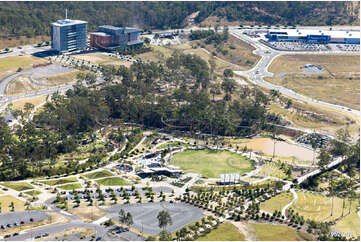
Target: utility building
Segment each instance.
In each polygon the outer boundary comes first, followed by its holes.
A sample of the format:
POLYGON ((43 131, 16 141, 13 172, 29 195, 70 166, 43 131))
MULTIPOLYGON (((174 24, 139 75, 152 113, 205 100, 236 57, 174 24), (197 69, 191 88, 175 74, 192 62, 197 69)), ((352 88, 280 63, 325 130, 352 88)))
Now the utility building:
POLYGON ((82 50, 86 48, 86 44, 87 40, 86 36, 87 30, 87 22, 79 20, 63 19, 65 20, 59 20, 51 24, 51 41, 52 49, 60 53, 64 52, 68 52, 78 50, 82 50))

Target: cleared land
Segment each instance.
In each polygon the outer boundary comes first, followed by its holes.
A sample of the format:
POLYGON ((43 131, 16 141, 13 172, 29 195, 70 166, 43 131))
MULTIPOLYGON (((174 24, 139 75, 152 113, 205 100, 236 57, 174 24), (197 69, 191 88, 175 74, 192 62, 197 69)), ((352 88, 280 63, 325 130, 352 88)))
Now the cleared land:
POLYGON ((198 238, 197 240, 200 241, 245 241, 245 236, 241 233, 239 231, 234 225, 228 222, 226 222, 219 225, 217 229, 213 230, 208 234, 206 236, 198 238))
POLYGON ((250 171, 254 168, 252 164, 248 158, 239 155, 231 152, 225 151, 218 151, 206 149, 202 150, 187 150, 183 152, 178 153, 173 156, 171 160, 171 164, 181 167, 185 173, 192 172, 199 173, 206 177, 214 178, 218 178, 220 174, 227 173, 236 173, 243 174, 250 171))
POLYGON ((46 97, 48 96, 36 96, 36 97, 20 99, 12 102, 14 108, 17 109, 21 109, 21 111, 24 107, 25 103, 30 103, 34 105, 35 107, 45 102, 46 102, 46 97))
POLYGON ((34 189, 34 187, 27 183, 23 182, 7 182, 5 183, 0 183, 0 185, 13 189, 17 191, 22 191, 27 190, 34 189))
POLYGON ((128 67, 133 63, 127 61, 121 60, 115 57, 109 56, 103 53, 95 52, 97 53, 90 53, 77 55, 73 55, 74 58, 95 64, 108 65, 123 65, 127 67, 128 67))
POLYGON ((69 190, 78 189, 82 188, 81 184, 77 183, 71 183, 73 184, 68 184, 56 187, 64 190, 69 190))
POLYGON ((12 56, 1 58, 0 59, 0 79, 2 79, 9 75, 13 74, 17 71, 19 67, 23 69, 28 69, 32 67, 33 65, 42 64, 48 63, 49 62, 45 59, 40 58, 29 55, 23 55, 19 56, 12 56))
POLYGON ((69 183, 76 182, 78 181, 76 177, 70 177, 66 178, 63 178, 55 180, 41 181, 38 182, 51 186, 64 184, 69 183))
POLYGON ((312 237, 308 234, 302 233, 284 225, 257 224, 253 223, 247 225, 251 228, 251 232, 256 236, 257 240, 264 241, 297 241, 312 240, 312 237))
POLYGON ((121 178, 117 177, 112 177, 110 178, 106 178, 98 180, 96 182, 101 185, 108 186, 119 186, 130 185, 130 183, 121 178))
POLYGON ((272 83, 286 87, 304 95, 323 101, 348 107, 360 110, 360 56, 342 55, 284 55, 275 59, 269 67, 269 71, 276 74, 287 72, 302 72, 301 67, 306 64, 310 64, 321 65, 325 72, 321 74, 304 74, 296 73, 290 74, 280 77, 266 78, 266 80, 272 83))
POLYGON ((93 206, 88 206, 84 207, 79 207, 73 208, 68 210, 69 213, 73 214, 78 217, 85 222, 92 222, 106 215, 106 213, 101 209, 97 207, 93 206))
POLYGON ((102 170, 104 171, 100 171, 86 174, 87 175, 83 175, 89 179, 95 179, 105 177, 112 176, 114 175, 110 172, 106 170, 102 170))
MULTIPOLYGON (((331 218, 332 199, 331 197, 327 197, 319 194, 315 194, 302 192, 297 192, 298 196, 297 201, 290 207, 293 209, 306 219, 312 219, 316 221, 329 221, 341 217, 342 211, 342 199, 338 198, 339 197, 334 197, 334 202, 333 215, 331 218)), ((348 211, 345 209, 345 213, 348 211)))
POLYGON ((276 210, 281 211, 284 206, 288 204, 293 200, 293 196, 292 193, 288 192, 284 192, 280 194, 262 203, 261 202, 260 208, 261 210, 272 213, 276 210))
POLYGON ((52 76, 45 78, 40 78, 37 83, 34 83, 30 78, 30 76, 25 74, 17 77, 11 81, 8 85, 6 89, 6 95, 16 95, 31 92, 42 90, 48 88, 66 84, 68 84, 76 82, 76 76, 77 74, 83 72, 81 71, 73 71, 73 72, 57 75, 52 76))
POLYGON ((11 202, 15 203, 14 204, 14 210, 18 212, 19 211, 24 211, 25 209, 24 205, 25 203, 25 202, 14 197, 10 195, 6 195, 4 196, 0 196, 0 200, 2 213, 10 212, 11 211, 10 206, 11 202))

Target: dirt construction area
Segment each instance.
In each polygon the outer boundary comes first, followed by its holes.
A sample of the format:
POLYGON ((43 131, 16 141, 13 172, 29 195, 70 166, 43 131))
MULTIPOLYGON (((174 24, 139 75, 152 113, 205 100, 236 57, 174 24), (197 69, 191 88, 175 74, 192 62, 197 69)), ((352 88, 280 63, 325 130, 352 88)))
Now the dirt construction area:
POLYGON ((47 88, 68 83, 75 82, 76 80, 76 75, 77 71, 70 67, 65 66, 58 64, 52 64, 50 65, 34 68, 19 72, 8 77, 4 79, 0 84, 0 93, 4 93, 4 91, 6 95, 16 95, 24 93, 36 91, 47 88))
POLYGON ((107 210, 108 216, 118 221, 119 213, 120 209, 124 209, 125 213, 130 212, 132 215, 134 224, 131 226, 138 230, 148 234, 153 235, 159 234, 161 230, 158 226, 158 221, 157 216, 160 211, 165 210, 170 214, 173 224, 166 228, 168 232, 173 232, 183 227, 200 219, 204 216, 202 209, 189 205, 182 203, 174 203, 163 202, 159 203, 131 204, 119 205, 115 205, 107 210))

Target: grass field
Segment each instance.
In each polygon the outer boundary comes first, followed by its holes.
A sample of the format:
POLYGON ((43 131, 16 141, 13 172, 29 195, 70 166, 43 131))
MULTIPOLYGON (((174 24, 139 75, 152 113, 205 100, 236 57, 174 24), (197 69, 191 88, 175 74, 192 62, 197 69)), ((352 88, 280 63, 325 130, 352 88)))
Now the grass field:
POLYGON ((268 70, 273 73, 278 74, 284 72, 297 72, 302 70, 299 68, 306 64, 312 64, 321 65, 325 68, 331 73, 344 72, 360 72, 360 56, 354 55, 283 55, 276 58, 270 65, 268 70))
POLYGON ((106 178, 98 180, 96 182, 101 185, 108 186, 119 186, 130 185, 130 183, 121 178, 117 177, 112 177, 110 178, 106 178))
POLYGON ((272 213, 276 210, 281 211, 284 206, 290 203, 293 199, 293 197, 292 193, 288 192, 284 192, 280 194, 262 203, 261 202, 260 208, 261 210, 266 211, 272 213))
POLYGON ((29 195, 32 196, 36 196, 41 194, 43 192, 36 190, 32 190, 30 191, 24 192, 24 193, 29 195))
POLYGON ((43 64, 48 62, 47 60, 29 55, 24 55, 20 56, 12 56, 1 58, 0 59, 0 79, 6 78, 5 77, 15 73, 18 69, 20 67, 23 69, 28 69, 37 64, 43 64))
POLYGON ((313 75, 311 74, 291 74, 281 77, 266 78, 266 80, 272 83, 283 86, 310 97, 319 100, 352 108, 355 109, 360 109, 360 56, 342 55, 334 55, 330 56, 326 55, 284 55, 275 59, 273 63, 269 66, 269 71, 274 73, 289 72, 300 72, 303 65, 308 64, 314 64, 321 65, 324 69, 326 73, 313 75))
POLYGON ((342 232, 346 233, 350 233, 354 236, 352 237, 356 237, 360 236, 360 218, 358 214, 357 213, 359 209, 359 200, 356 200, 351 203, 351 208, 350 213, 348 213, 349 209, 349 202, 345 200, 347 208, 346 207, 345 212, 346 216, 345 216, 340 220, 332 227, 342 232))
POLYGON ((228 52, 225 54, 220 53, 222 52, 217 51, 213 44, 208 45, 204 45, 205 49, 212 53, 216 53, 216 56, 222 59, 239 66, 241 70, 246 70, 250 69, 260 60, 260 56, 256 55, 251 52, 256 49, 252 46, 235 37, 230 35, 227 42, 224 43, 221 48, 228 52))
POLYGON ((57 187, 57 188, 65 190, 68 190, 79 189, 83 187, 78 183, 71 183, 73 184, 68 184, 60 186, 57 187))
POLYGON ((262 165, 261 169, 258 173, 262 175, 269 176, 277 177, 283 179, 287 178, 288 177, 284 172, 283 170, 282 170, 277 166, 276 165, 267 163, 267 164, 262 165))
POLYGON ((187 150, 183 152, 178 153, 173 156, 171 160, 171 164, 177 166, 181 167, 185 173, 192 172, 199 173, 206 177, 214 178, 218 178, 222 173, 236 173, 243 174, 250 171, 254 168, 252 164, 248 159, 237 154, 226 151, 217 151, 205 149, 203 150, 187 150))
POLYGON ((39 182, 50 186, 59 185, 69 183, 76 182, 78 181, 76 177, 66 177, 68 178, 63 178, 55 180, 53 180, 39 181, 39 182))
POLYGON ((6 196, 0 196, 0 201, 1 205, 2 213, 10 212, 10 207, 11 202, 15 202, 14 203, 15 212, 20 211, 24 211, 25 209, 24 205, 25 203, 25 202, 18 199, 14 197, 9 195, 4 195, 6 196))
POLYGON ((105 177, 112 176, 114 175, 110 172, 106 170, 101 170, 103 171, 99 171, 86 174, 84 176, 88 178, 89 179, 95 179, 105 177))
POLYGON ((287 226, 283 225, 258 224, 252 223, 253 224, 248 224, 248 227, 250 227, 251 231, 259 241, 297 241, 312 240, 311 236, 307 234, 299 232, 287 226))
POLYGON ((228 222, 223 222, 225 223, 220 224, 217 229, 212 230, 210 233, 203 237, 198 238, 197 240, 200 241, 243 241, 245 240, 245 236, 241 233, 238 230, 234 225, 228 222))
POLYGON ((17 191, 22 191, 27 190, 35 188, 34 187, 27 183, 23 182, 3 182, 5 183, 0 183, 0 185, 13 189, 17 191))
POLYGON ((297 201, 290 207, 293 209, 306 219, 312 219, 316 221, 328 221, 333 220, 341 216, 342 212, 342 199, 334 197, 334 202, 333 217, 330 216, 331 212, 332 200, 331 198, 319 194, 315 194, 302 192, 297 192, 298 196, 297 201))
POLYGON ((46 100, 46 96, 36 96, 36 97, 20 99, 16 100, 12 102, 14 108, 17 109, 21 109, 21 111, 24 107, 25 103, 30 103, 34 105, 35 107, 45 102, 46 100))
POLYGON ((2 37, 0 40, 0 49, 1 49, 20 46, 32 44, 36 44, 40 42, 48 41, 50 40, 49 36, 36 36, 29 38, 25 36, 20 36, 18 37, 2 37))

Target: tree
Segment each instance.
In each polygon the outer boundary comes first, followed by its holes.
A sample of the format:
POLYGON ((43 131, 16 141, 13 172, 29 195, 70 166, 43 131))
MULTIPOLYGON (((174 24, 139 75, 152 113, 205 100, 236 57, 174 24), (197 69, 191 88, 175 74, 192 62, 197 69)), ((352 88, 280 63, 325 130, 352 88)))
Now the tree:
POLYGON ((132 216, 130 212, 128 212, 125 218, 125 224, 128 226, 130 226, 134 223, 133 220, 132 216))
POLYGON ((9 206, 10 207, 10 211, 13 212, 15 211, 15 206, 13 201, 12 201, 9 206))
POLYGON ((232 70, 230 69, 225 69, 223 73, 223 75, 225 78, 229 78, 234 76, 234 74, 232 70))
POLYGON ((169 211, 163 210, 159 212, 157 216, 158 221, 158 225, 161 229, 165 230, 165 229, 168 225, 172 225, 172 221, 171 217, 168 212, 169 211))
POLYGON ((159 234, 159 241, 171 241, 172 239, 172 238, 171 234, 164 230, 162 230, 159 234))
POLYGON ((120 209, 119 214, 119 221, 124 224, 126 223, 127 218, 125 217, 127 217, 124 210, 122 209, 120 209))
POLYGON ((318 165, 321 170, 324 170, 330 162, 331 160, 331 156, 329 152, 324 148, 320 151, 318 158, 319 162, 318 160, 318 165))

